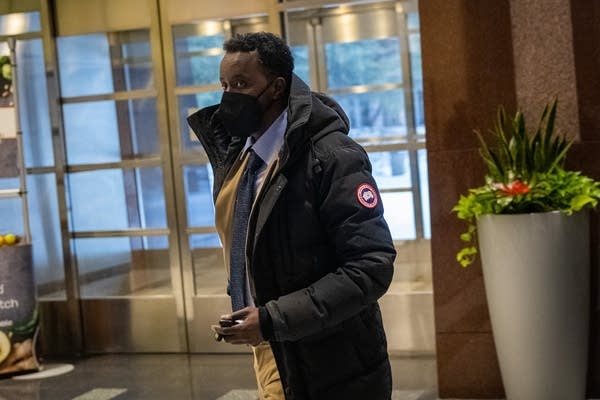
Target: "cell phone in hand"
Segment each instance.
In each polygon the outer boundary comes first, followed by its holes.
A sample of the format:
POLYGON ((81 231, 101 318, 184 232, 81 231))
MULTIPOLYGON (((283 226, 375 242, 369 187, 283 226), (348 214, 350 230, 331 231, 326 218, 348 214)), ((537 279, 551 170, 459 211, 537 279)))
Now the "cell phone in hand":
MULTIPOLYGON (((230 327, 238 324, 242 322, 242 320, 221 319, 219 321, 219 326, 223 328, 224 327, 230 327)), ((216 332, 215 331, 214 337, 216 341, 221 341, 223 338, 223 336, 216 332)))
POLYGON ((239 323, 240 322, 236 320, 226 319, 220 319, 219 321, 219 325, 222 327, 230 327, 235 325, 239 323))

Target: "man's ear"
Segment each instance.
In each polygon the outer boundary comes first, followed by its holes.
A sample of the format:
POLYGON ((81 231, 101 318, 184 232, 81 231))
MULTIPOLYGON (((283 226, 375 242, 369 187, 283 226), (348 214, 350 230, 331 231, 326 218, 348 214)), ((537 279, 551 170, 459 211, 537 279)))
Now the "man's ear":
POLYGON ((273 83, 274 92, 273 95, 273 100, 277 100, 281 99, 284 95, 286 87, 286 82, 285 78, 281 77, 276 77, 273 83))

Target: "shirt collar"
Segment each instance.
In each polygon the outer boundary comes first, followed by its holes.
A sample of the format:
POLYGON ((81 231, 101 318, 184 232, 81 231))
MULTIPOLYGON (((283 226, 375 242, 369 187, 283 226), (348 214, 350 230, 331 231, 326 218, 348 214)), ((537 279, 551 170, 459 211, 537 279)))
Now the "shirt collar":
POLYGON ((268 165, 272 163, 276 159, 284 141, 284 136, 287 126, 287 113, 288 109, 286 108, 262 135, 257 139, 253 136, 248 137, 244 147, 241 153, 242 158, 250 147, 251 147, 258 156, 268 165))

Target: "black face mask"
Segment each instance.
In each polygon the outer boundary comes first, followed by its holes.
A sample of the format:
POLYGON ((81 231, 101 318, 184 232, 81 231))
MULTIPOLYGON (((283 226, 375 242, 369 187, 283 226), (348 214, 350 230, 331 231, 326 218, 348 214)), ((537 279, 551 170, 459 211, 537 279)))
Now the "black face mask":
POLYGON ((215 116, 220 119, 230 136, 240 137, 243 139, 258 131, 260 127, 263 115, 263 111, 258 101, 265 91, 269 88, 273 81, 271 81, 259 95, 255 97, 251 95, 232 92, 224 92, 219 107, 215 112, 215 116))

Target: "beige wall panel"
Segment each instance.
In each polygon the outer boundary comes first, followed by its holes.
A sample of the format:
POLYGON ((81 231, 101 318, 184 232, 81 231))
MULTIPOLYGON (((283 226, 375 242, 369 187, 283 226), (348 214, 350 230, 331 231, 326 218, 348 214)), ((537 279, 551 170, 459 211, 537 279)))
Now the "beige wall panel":
POLYGON ((40 8, 39 0, 2 0, 0 3, 0 15, 21 12, 38 11, 40 8))
POLYGON ((99 32, 128 30, 149 27, 151 20, 150 12, 151 8, 150 0, 56 0, 56 23, 58 35, 63 36, 99 32))
POLYGON ((369 10, 362 12, 337 15, 324 19, 323 28, 323 41, 330 42, 346 43, 366 39, 373 39, 386 38, 398 35, 397 20, 397 16, 393 5, 384 9, 369 10), (377 21, 376 25, 371 21, 377 21))
POLYGON ((270 0, 252 0, 254 1, 242 0, 208 1, 180 0, 161 0, 166 8, 168 17, 168 22, 172 24, 215 18, 233 18, 257 14, 268 14, 270 10, 270 0))

